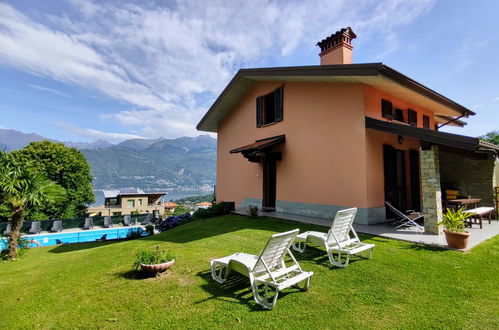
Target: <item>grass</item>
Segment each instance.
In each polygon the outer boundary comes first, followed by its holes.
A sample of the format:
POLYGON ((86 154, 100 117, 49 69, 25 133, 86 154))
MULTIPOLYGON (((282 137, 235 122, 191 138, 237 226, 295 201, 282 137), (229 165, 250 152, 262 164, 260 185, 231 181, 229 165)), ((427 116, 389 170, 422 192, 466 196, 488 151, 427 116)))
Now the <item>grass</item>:
POLYGON ((303 269, 315 272, 310 290, 302 292, 291 289, 281 296, 273 311, 262 310, 254 301, 248 283, 244 278, 239 278, 229 286, 220 286, 211 279, 209 272, 209 260, 240 251, 257 254, 271 234, 298 227, 302 230, 325 230, 318 227, 265 218, 254 219, 230 215, 190 223, 152 237, 130 241, 79 244, 31 249, 21 261, 0 264, 0 328, 102 328, 240 328, 381 328, 499 328, 499 276, 499 237, 495 237, 466 253, 438 249, 375 237, 363 237, 366 241, 377 244, 372 260, 355 259, 347 269, 332 268, 322 250, 312 249, 303 255, 295 254, 303 269), (158 245, 171 251, 177 256, 177 262, 169 273, 156 277, 148 278, 132 270, 134 251, 158 245))

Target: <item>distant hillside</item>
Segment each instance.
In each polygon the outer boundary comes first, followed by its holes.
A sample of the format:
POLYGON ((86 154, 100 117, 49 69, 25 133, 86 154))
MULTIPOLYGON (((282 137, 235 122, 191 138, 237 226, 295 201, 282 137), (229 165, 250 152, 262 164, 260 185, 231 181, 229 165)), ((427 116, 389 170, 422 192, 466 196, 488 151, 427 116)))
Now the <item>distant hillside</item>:
POLYGON ((84 142, 62 142, 68 147, 73 147, 81 150, 82 149, 97 149, 109 147, 114 145, 106 141, 100 139, 90 143, 84 142))
POLYGON ((162 138, 156 139, 142 139, 138 138, 136 139, 132 139, 126 140, 118 144, 117 145, 117 146, 124 147, 136 150, 142 150, 147 148, 153 144, 161 140, 162 140, 162 138))
MULTIPOLYGON (((74 147, 81 150, 84 154, 91 166, 91 171, 94 178, 93 184, 95 189, 106 189, 130 187, 137 187, 147 190, 157 190, 198 191, 203 189, 210 191, 215 183, 216 149, 217 144, 215 139, 207 135, 203 135, 196 137, 183 137, 175 139, 130 139, 115 145, 101 139, 91 143, 81 142, 63 142, 69 147, 74 147)), ((9 151, 22 148, 32 142, 45 140, 46 138, 37 134, 27 134, 14 130, 0 129, 0 150, 9 151)))
POLYGON ((184 137, 176 139, 160 139, 143 149, 138 149, 136 141, 94 150, 82 150, 91 165, 94 178, 94 188, 99 189, 107 189, 133 186, 145 189, 159 189, 180 188, 184 189, 206 187, 211 187, 215 184, 216 140, 206 135, 196 137, 184 137))
POLYGON ((37 134, 33 133, 26 134, 16 130, 8 129, 0 129, 0 146, 1 150, 10 151, 23 148, 23 147, 32 142, 46 140, 46 138, 37 134))
MULTIPOLYGON (((16 130, 8 129, 0 129, 0 146, 1 150, 10 151, 20 149, 32 142, 36 142, 46 140, 50 140, 56 142, 62 142, 56 140, 50 139, 34 133, 24 133, 16 130)), ((70 147, 74 147, 78 149, 95 149, 113 146, 113 144, 103 140, 97 140, 91 143, 83 142, 63 142, 66 146, 70 147)))

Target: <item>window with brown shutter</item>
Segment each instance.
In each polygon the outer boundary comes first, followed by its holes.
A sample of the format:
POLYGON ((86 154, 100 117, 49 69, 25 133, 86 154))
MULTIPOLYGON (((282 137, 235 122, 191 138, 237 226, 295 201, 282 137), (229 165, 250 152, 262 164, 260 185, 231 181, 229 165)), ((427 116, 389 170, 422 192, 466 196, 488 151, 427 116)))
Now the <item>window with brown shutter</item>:
POLYGON ((412 126, 417 126, 417 112, 411 109, 408 109, 408 123, 412 126))
POLYGON ((430 120, 429 116, 423 115, 423 128, 425 128, 429 129, 430 127, 430 120))
POLYGON ((387 100, 382 99, 381 101, 382 113, 382 117, 389 119, 393 119, 393 107, 391 102, 387 100))
POLYGON ((280 87, 270 93, 262 96, 257 97, 256 102, 256 126, 259 127, 269 124, 281 121, 283 120, 283 87, 280 87))

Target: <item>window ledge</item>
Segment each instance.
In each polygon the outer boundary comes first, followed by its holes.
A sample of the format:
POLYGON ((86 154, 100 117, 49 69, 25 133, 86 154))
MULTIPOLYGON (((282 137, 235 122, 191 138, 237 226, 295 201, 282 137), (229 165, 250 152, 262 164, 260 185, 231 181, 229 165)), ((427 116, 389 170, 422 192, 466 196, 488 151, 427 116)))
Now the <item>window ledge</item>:
POLYGON ((280 122, 281 121, 278 121, 274 122, 262 125, 260 128, 271 126, 276 124, 280 122))

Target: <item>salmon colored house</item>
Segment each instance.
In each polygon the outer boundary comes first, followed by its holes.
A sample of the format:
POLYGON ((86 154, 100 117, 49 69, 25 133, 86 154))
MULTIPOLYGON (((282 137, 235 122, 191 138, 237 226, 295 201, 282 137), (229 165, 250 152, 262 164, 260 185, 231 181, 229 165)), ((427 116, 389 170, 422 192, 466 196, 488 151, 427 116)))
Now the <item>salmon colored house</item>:
POLYGON ((374 224, 386 221, 384 201, 388 200, 401 210, 411 209, 422 210, 425 214, 425 229, 438 234, 439 212, 442 208, 441 191, 447 186, 458 186, 465 193, 493 195, 492 173, 497 146, 484 143, 475 138, 441 132, 437 128, 446 125, 462 126, 466 124, 459 119, 471 116, 474 112, 381 63, 352 64, 352 39, 357 37, 350 27, 339 31, 317 44, 321 49, 319 66, 284 67, 239 70, 197 126, 199 130, 218 133, 216 199, 226 201, 234 201, 238 207, 257 205, 264 211, 275 211, 321 218, 332 218, 337 210, 348 207, 359 207, 356 223, 374 224), (487 173, 477 174, 483 182, 485 193, 473 186, 452 175, 466 170, 467 160, 480 163, 487 173), (439 164, 459 154, 459 169, 453 169, 454 163, 446 167, 439 164))

